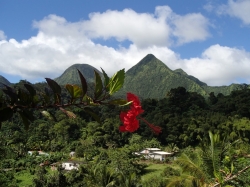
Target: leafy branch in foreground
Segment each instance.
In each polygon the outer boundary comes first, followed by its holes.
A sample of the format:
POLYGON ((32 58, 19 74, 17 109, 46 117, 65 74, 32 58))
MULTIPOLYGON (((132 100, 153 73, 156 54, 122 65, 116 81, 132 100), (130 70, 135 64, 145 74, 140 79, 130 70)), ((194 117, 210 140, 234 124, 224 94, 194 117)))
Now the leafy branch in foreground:
POLYGON ((44 90, 44 92, 38 92, 32 85, 25 83, 24 86, 25 89, 18 88, 17 90, 10 87, 4 84, 5 88, 1 91, 8 97, 0 96, 0 123, 9 119, 13 116, 14 113, 18 113, 20 116, 24 124, 26 129, 28 129, 30 124, 34 119, 33 112, 40 109, 42 115, 51 120, 55 120, 55 117, 49 111, 50 108, 58 109, 71 118, 76 118, 76 115, 71 111, 65 109, 72 106, 75 107, 79 107, 92 116, 96 121, 100 122, 99 117, 95 114, 91 108, 91 106, 107 105, 120 105, 118 106, 130 105, 130 110, 121 113, 120 118, 124 125, 120 127, 120 132, 130 131, 128 132, 133 132, 138 129, 139 125, 138 119, 140 119, 148 125, 155 134, 159 134, 161 132, 161 128, 149 123, 143 118, 139 116, 143 111, 141 107, 140 102, 137 96, 131 93, 127 93, 127 100, 121 99, 116 99, 112 100, 111 97, 113 94, 121 89, 124 83, 125 75, 124 68, 116 73, 110 78, 102 68, 102 70, 104 77, 104 82, 98 72, 94 70, 95 80, 95 84, 93 96, 88 95, 88 85, 86 79, 78 69, 78 72, 81 83, 81 87, 77 85, 67 84, 66 83, 65 88, 70 98, 65 102, 65 98, 62 97, 62 90, 61 86, 57 84, 57 82, 49 78, 45 78, 48 86, 44 90))
POLYGON ((66 101, 62 96, 62 87, 53 80, 49 78, 45 78, 48 86, 41 92, 37 91, 31 84, 24 83, 24 89, 19 88, 15 89, 11 87, 4 84, 3 83, 4 87, 1 91, 5 94, 0 95, 0 123, 9 119, 13 116, 14 113, 18 113, 20 116, 27 129, 29 126, 30 122, 34 120, 33 112, 36 110, 40 110, 42 115, 50 119, 54 119, 53 115, 47 110, 51 108, 62 110, 61 111, 71 118, 75 118, 77 116, 72 112, 65 108, 72 106, 79 107, 92 116, 95 120, 99 120, 92 110, 90 106, 105 105, 126 105, 130 103, 125 100, 121 99, 110 100, 110 97, 122 87, 124 82, 125 74, 124 68, 116 73, 110 78, 107 75, 103 69, 104 81, 102 81, 101 76, 94 70, 95 80, 95 87, 94 91, 93 96, 87 95, 88 87, 87 81, 80 71, 78 70, 79 78, 80 76, 81 86, 77 85, 66 84, 65 88, 70 99, 66 101))

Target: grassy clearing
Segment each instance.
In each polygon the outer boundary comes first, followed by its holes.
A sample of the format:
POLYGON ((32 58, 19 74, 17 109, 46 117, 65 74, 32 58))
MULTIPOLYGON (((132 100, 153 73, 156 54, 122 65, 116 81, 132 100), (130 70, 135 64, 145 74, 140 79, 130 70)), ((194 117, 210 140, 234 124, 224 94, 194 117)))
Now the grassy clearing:
POLYGON ((32 183, 32 182, 34 175, 31 175, 29 171, 25 170, 18 172, 15 174, 15 178, 19 181, 18 182, 19 187, 27 187, 31 185, 32 183))

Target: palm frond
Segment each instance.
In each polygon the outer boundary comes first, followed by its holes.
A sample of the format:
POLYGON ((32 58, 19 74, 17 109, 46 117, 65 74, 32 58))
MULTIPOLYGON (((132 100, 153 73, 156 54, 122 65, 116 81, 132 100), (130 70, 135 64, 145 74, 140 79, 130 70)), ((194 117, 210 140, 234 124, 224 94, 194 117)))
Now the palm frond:
POLYGON ((197 160, 198 164, 194 162, 196 161, 194 160, 191 160, 186 154, 182 154, 176 161, 176 162, 182 169, 183 173, 188 173, 194 176, 197 176, 195 177, 201 179, 205 180, 206 176, 199 164, 201 164, 200 163, 198 157, 197 160))

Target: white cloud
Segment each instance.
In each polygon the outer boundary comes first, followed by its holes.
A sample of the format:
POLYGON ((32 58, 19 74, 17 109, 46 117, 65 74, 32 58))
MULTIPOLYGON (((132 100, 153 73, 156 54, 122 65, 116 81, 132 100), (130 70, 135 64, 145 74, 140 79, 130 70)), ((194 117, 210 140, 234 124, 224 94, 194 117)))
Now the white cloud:
POLYGON ((87 63, 97 68, 101 67, 110 75, 123 68, 127 70, 136 64, 145 56, 150 53, 154 55, 165 63, 169 68, 174 69, 181 68, 189 74, 196 77, 210 85, 216 85, 229 84, 233 82, 237 82, 239 78, 249 81, 248 71, 250 68, 250 53, 243 50, 215 45, 210 47, 204 51, 201 57, 186 59, 180 59, 179 55, 173 52, 169 47, 175 41, 179 44, 202 40, 206 39, 209 35, 208 30, 209 23, 207 19, 200 14, 193 13, 185 15, 177 15, 167 6, 156 7, 155 14, 139 13, 129 9, 121 11, 107 11, 103 13, 94 13, 90 15, 90 19, 72 23, 61 17, 54 15, 50 15, 42 20, 33 22, 33 26, 39 31, 37 35, 25 40, 19 42, 14 39, 4 40, 0 41, 0 68, 1 72, 20 76, 24 79, 31 81, 35 81, 39 78, 47 77, 54 78, 62 74, 65 69, 74 64, 79 63, 87 63), (126 48, 124 47, 114 48, 92 42, 97 38, 105 39, 114 38, 119 41, 127 40, 131 41, 131 45, 126 48))
POLYGON ((3 31, 1 29, 0 32, 0 41, 3 40, 5 40, 7 37, 3 31))
POLYGON ((250 24, 250 1, 248 0, 235 0, 237 1, 232 0, 228 0, 228 3, 223 5, 219 6, 217 12, 220 14, 227 14, 233 17, 235 17, 239 19, 245 24, 247 25, 250 24))
POLYGON ((206 11, 211 12, 214 10, 214 4, 213 6, 212 2, 208 2, 208 3, 203 6, 203 7, 206 11))
POLYGON ((246 80, 250 82, 249 72, 250 66, 250 52, 246 52, 245 50, 240 49, 221 46, 217 44, 210 47, 203 52, 201 58, 196 58, 186 59, 182 61, 184 62, 179 62, 185 71, 189 74, 199 78, 201 80, 209 85, 217 86, 224 85, 228 85, 232 83, 239 83, 239 80, 246 80))
POLYGON ((177 40, 178 44, 182 44, 191 42, 196 41, 201 41, 207 39, 210 35, 208 31, 209 21, 204 16, 199 13, 191 13, 193 14, 188 14, 184 16, 175 15, 173 21, 174 28, 173 29, 173 35, 177 37, 177 40))
MULTIPOLYGON (((119 41, 129 40, 139 47, 146 47, 152 45, 152 44, 161 46, 168 45, 169 42, 170 28, 165 22, 166 14, 156 11, 156 15, 145 13, 137 13, 130 9, 125 9, 121 12, 117 11, 113 11, 109 10, 103 13, 94 13, 90 14, 90 20, 84 22, 83 25, 85 31, 90 38, 101 38, 108 39, 112 37, 116 38, 119 41)), ((166 11, 172 11, 167 9, 166 11)))
MULTIPOLYGON (((1 72, 20 76, 24 79, 33 81, 41 77, 49 77, 54 78, 60 75, 65 69, 74 64, 79 63, 87 63, 97 68, 103 67, 110 75, 120 69, 125 68, 127 70, 134 65, 146 55, 152 53, 157 56, 169 60, 177 59, 176 55, 167 46, 171 45, 173 32, 175 32, 175 39, 183 43, 198 40, 205 37, 202 35, 191 35, 190 32, 196 30, 203 32, 207 29, 207 21, 199 14, 193 14, 181 16, 176 14, 167 6, 158 6, 155 10, 154 14, 146 13, 138 13, 130 9, 125 9, 122 11, 115 11, 111 10, 101 13, 91 13, 88 20, 82 20, 78 22, 68 22, 65 18, 54 15, 50 15, 39 21, 34 21, 32 26, 38 30, 38 34, 26 40, 18 41, 14 39, 4 40, 0 41, 0 68, 1 72), (118 42, 128 40, 132 43, 128 48, 119 47, 115 48, 94 43, 92 39, 104 39, 115 38, 118 42), (190 33, 180 32, 178 28, 186 22, 197 21, 197 24, 193 24, 185 29, 190 33), (175 24, 174 31, 171 27, 175 24), (205 22, 201 25, 202 20, 205 22)), ((6 39, 4 33, 0 31, 0 38, 6 39)))
POLYGON ((130 41, 139 47, 147 47, 152 45, 163 46, 170 46, 172 43, 172 36, 174 35, 178 42, 178 44, 182 44, 195 41, 205 40, 209 35, 208 29, 209 21, 205 17, 198 13, 198 14, 177 15, 167 6, 157 6, 154 14, 144 13, 137 13, 130 9, 125 9, 121 12, 117 11, 113 11, 109 10, 103 13, 94 13, 90 14, 90 20, 83 22, 83 28, 87 34, 91 38, 99 38, 108 39, 112 37, 116 38, 119 41, 129 40, 130 41), (174 25, 174 29, 171 27, 174 25))
POLYGON ((136 44, 132 44, 127 48, 121 47, 117 49, 94 43, 86 35, 82 26, 86 22, 69 23, 63 18, 53 15, 33 24, 38 30, 38 34, 30 39, 19 42, 14 39, 0 42, 0 71, 15 75, 19 75, 24 79, 31 81, 35 81, 40 77, 46 77, 55 78, 62 74, 63 71, 70 66, 77 63, 87 63, 97 68, 101 67, 110 75, 123 68, 127 70, 136 64, 145 56, 150 53, 154 55, 165 63, 169 68, 173 69, 181 68, 189 74, 194 76, 205 82, 209 85, 218 85, 229 84, 233 82, 237 82, 239 78, 249 81, 250 57, 250 53, 243 50, 215 45, 205 50, 200 58, 180 59, 179 55, 175 53, 166 46, 153 45, 142 48, 136 44), (50 25, 50 27, 45 26, 50 25))

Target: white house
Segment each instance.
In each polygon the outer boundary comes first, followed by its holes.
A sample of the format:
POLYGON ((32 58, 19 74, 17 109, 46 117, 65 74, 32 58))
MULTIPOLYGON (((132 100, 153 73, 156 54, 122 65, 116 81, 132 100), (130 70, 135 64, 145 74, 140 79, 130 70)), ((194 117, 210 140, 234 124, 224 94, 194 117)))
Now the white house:
POLYGON ((155 151, 160 151, 160 149, 158 148, 146 148, 140 152, 139 153, 139 154, 144 156, 144 157, 148 159, 149 158, 151 157, 149 155, 155 151))
POLYGON ((174 155, 172 154, 174 153, 164 152, 166 151, 161 151, 161 149, 157 148, 147 148, 138 153, 141 155, 142 155, 147 159, 152 158, 150 159, 160 160, 162 161, 166 159, 166 157, 174 155))
POLYGON ((32 155, 36 152, 38 152, 38 156, 49 156, 49 154, 45 152, 41 151, 28 151, 28 154, 31 155, 32 155))
POLYGON ((144 154, 148 154, 156 151, 160 151, 162 149, 156 148, 145 148, 144 150, 139 153, 144 154))
POLYGON ((161 160, 162 161, 166 159, 166 157, 171 156, 174 154, 172 153, 171 153, 163 151, 154 151, 156 152, 151 152, 153 153, 149 154, 149 157, 155 160, 161 160))
POLYGON ((70 170, 76 169, 77 171, 79 169, 80 163, 75 161, 64 161, 63 163, 62 161, 62 166, 64 169, 69 171, 70 170))

